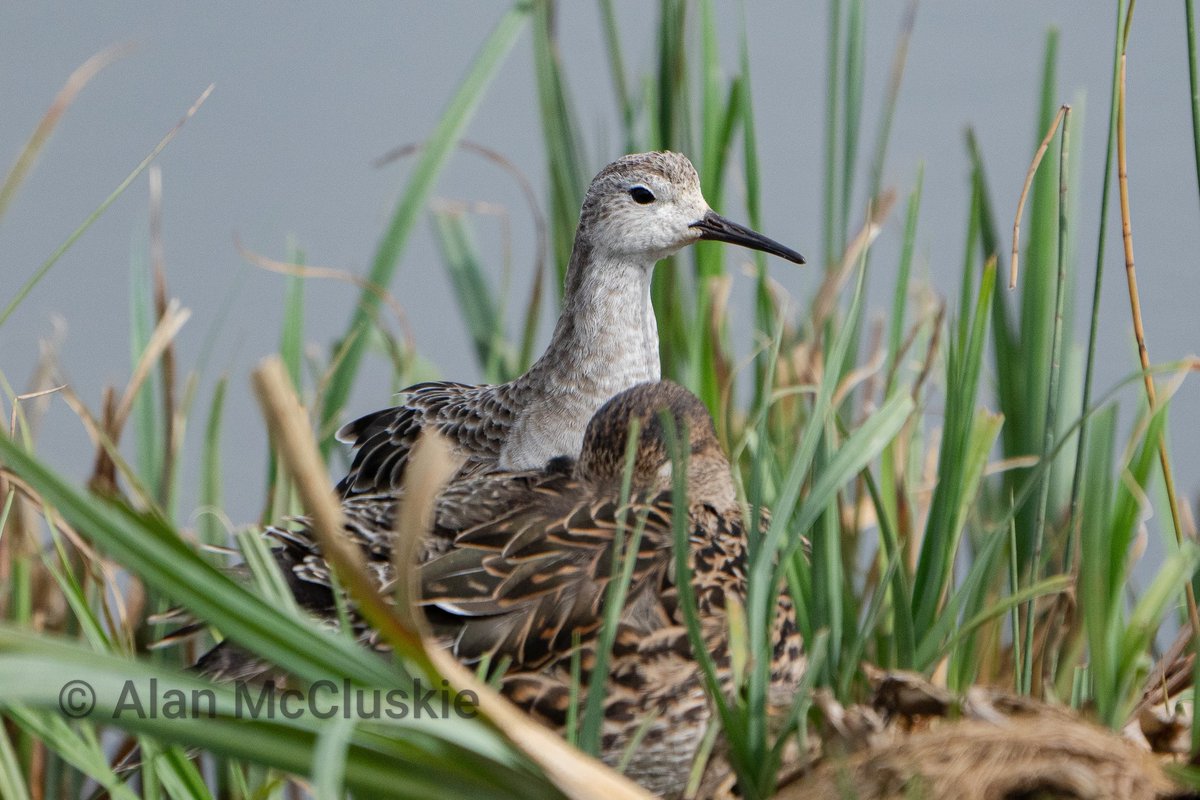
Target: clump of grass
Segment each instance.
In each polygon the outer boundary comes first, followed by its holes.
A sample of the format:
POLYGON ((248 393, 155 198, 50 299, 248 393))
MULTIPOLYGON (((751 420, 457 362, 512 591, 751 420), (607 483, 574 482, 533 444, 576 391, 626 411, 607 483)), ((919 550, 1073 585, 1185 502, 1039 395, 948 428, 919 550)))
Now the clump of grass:
MULTIPOLYGON (((922 168, 915 164, 913 185, 890 192, 880 184, 916 3, 902 26, 871 162, 862 168, 865 0, 830 0, 820 288, 805 303, 787 303, 771 285, 764 257, 756 256, 754 329, 735 330, 724 312, 729 276, 721 247, 701 245, 658 269, 654 285, 665 374, 695 390, 712 412, 735 463, 753 530, 745 615, 731 620, 744 683, 734 696, 713 698, 744 797, 771 797, 788 743, 809 730, 808 687, 827 687, 842 704, 860 700, 867 689, 860 663, 921 671, 957 691, 985 682, 1082 708, 1113 729, 1124 726, 1142 694, 1156 634, 1185 603, 1200 553, 1183 535, 1138 598, 1124 591, 1157 476, 1169 469, 1167 410, 1174 384, 1158 386, 1126 441, 1118 438, 1117 401, 1125 387, 1196 366, 1143 364, 1097 399, 1092 380, 1107 215, 1131 3, 1116 2, 1113 87, 1089 339, 1074 343, 1066 302, 1080 278, 1073 242, 1092 232, 1065 207, 1079 173, 1078 122, 1060 126, 1033 178, 1018 293, 996 288, 1008 248, 997 233, 1011 212, 990 194, 980 134, 968 137, 971 201, 956 299, 923 304, 908 284, 921 229, 922 168), (791 594, 809 653, 807 683, 781 725, 769 724, 769 640, 779 591, 791 594), (887 328, 873 328, 864 309, 864 288, 879 269, 898 276, 887 328), (876 234, 892 225, 903 232, 898 265, 879 265, 870 250, 876 234), (896 195, 907 194, 902 223, 889 216, 896 195), (1070 366, 1076 349, 1086 357, 1082 378, 1070 366), (737 354, 749 350, 754 369, 739 370, 737 354)), ((260 592, 233 583, 197 544, 225 545, 221 469, 226 379, 220 379, 204 410, 196 409, 199 370, 180 364, 171 342, 185 318, 158 269, 137 271, 131 294, 132 378, 96 412, 65 391, 98 449, 95 473, 86 491, 52 474, 37 455, 33 392, 20 396, 4 382, 14 424, 0 440, 0 661, 5 729, 0 735, 0 795, 16 798, 77 796, 99 785, 115 797, 279 796, 293 780, 322 796, 559 795, 588 795, 535 756, 512 721, 446 720, 328 725, 313 717, 252 722, 233 718, 234 692, 182 674, 194 652, 143 651, 150 615, 177 602, 306 683, 337 676, 364 687, 389 687, 450 672, 381 606, 375 621, 395 636, 400 657, 389 663, 358 649, 348 637, 318 630, 281 598, 281 581, 251 535, 237 538, 260 592), (165 687, 214 693, 214 719, 65 720, 57 710, 61 685, 86 674, 102 710, 115 708, 125 679, 157 679, 165 687), (203 431, 202 513, 193 536, 176 499, 182 438, 192 427, 203 431), (101 735, 108 724, 137 738, 145 757, 137 791, 112 769, 101 735), (215 770, 196 769, 187 746, 217 755, 215 770), (134 457, 121 447, 124 428, 135 431, 134 457)), ((318 364, 303 364, 305 269, 295 267, 283 288, 282 375, 272 383, 302 397, 323 459, 363 359, 384 358, 404 384, 418 356, 378 318, 405 245, 489 80, 529 26, 549 178, 546 227, 559 287, 586 178, 615 153, 587 153, 556 38, 552 2, 514 6, 486 42, 425 147, 383 235, 346 333, 318 364)), ((625 150, 676 149, 695 156, 710 203, 729 206, 728 177, 736 163, 744 176, 746 215, 758 225, 760 170, 745 31, 735 58, 719 52, 713 1, 663 0, 654 32, 658 59, 650 75, 633 75, 623 57, 617 9, 605 0, 599 6, 625 150)), ((489 281, 490 263, 472 245, 470 216, 437 214, 436 228, 481 372, 501 381, 529 365, 542 294, 540 273, 511 340, 506 299, 489 281)), ((273 452, 262 456, 270 487, 260 524, 311 506, 273 452)), ((1057 39, 1047 37, 1034 150, 1062 102, 1055 75, 1057 39)), ((0 314, 0 326, 79 233, 37 269, 0 314)), ((600 720, 587 704, 578 709, 578 742, 594 748, 600 720)), ((0 189, 0 215, 29 170, 24 157, 0 189)), ((116 191, 126 188, 170 139, 170 134, 116 191)), ((345 583, 361 604, 372 604, 349 572, 345 583)), ((48 131, 45 122, 24 152, 36 152, 48 131)))

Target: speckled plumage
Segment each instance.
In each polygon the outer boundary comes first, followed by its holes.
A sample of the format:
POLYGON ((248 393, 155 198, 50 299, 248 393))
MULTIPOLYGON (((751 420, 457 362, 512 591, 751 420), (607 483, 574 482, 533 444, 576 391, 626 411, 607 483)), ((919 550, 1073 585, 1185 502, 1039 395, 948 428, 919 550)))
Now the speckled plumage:
MULTIPOLYGON (((468 624, 474 644, 460 637, 455 647, 465 657, 467 644, 480 650, 511 648, 530 663, 505 677, 508 695, 551 724, 561 708, 563 630, 594 631, 607 573, 603 573, 616 511, 611 481, 613 442, 623 451, 624 438, 601 424, 595 446, 583 448, 585 428, 601 405, 625 389, 660 379, 657 327, 649 292, 654 263, 700 239, 737 243, 803 264, 800 254, 716 215, 703 199, 696 170, 683 155, 663 152, 625 156, 601 170, 587 191, 566 278, 562 310, 547 350, 521 378, 495 387, 436 381, 409 387, 402 405, 369 414, 345 426, 338 435, 356 450, 350 470, 338 485, 348 538, 362 548, 382 589, 392 585, 394 529, 411 449, 425 429, 436 430, 449 440, 460 466, 436 512, 437 527, 424 550, 429 577, 447 566, 446 558, 473 559, 489 536, 505 536, 506 525, 524 524, 522 537, 508 543, 550 548, 564 593, 533 600, 519 566, 504 591, 521 593, 522 613, 504 618, 512 635, 498 636, 496 624, 468 624), (562 522, 561 533, 550 533, 554 520, 562 522)), ((653 787, 676 786, 711 715, 674 606, 670 561, 670 495, 662 493, 661 433, 647 440, 645 458, 659 458, 635 508, 647 516, 637 587, 620 630, 610 689, 618 699, 606 705, 605 756, 612 763, 633 731, 624 725, 626 716, 648 713, 678 695, 649 729, 645 746, 631 767, 653 787), (674 721, 688 727, 677 736, 665 727, 674 721), (640 691, 653 683, 662 691, 640 691)), ((714 440, 708 415, 693 397, 694 404, 671 411, 696 420, 711 448, 695 458, 688 482, 708 501, 688 508, 707 637, 723 637, 724 596, 744 593, 744 534, 726 462, 714 440)), ((307 531, 272 528, 266 533, 277 544, 276 556, 300 605, 332 625, 336 619, 327 562, 307 531)), ((216 678, 251 678, 266 666, 227 643, 205 655, 196 667, 216 678)), ((799 665, 799 643, 792 629, 779 629, 780 652, 799 665)), ((637 411, 618 404, 609 413, 610 428, 637 411)), ((376 646, 375 632, 356 621, 356 630, 365 645, 376 646)), ((714 643, 726 679, 729 672, 729 655, 714 643)), ((792 625, 789 609, 782 608, 781 625, 792 625)))
MULTIPOLYGON (((433 538, 438 554, 420 569, 424 601, 435 632, 460 660, 471 665, 486 656, 494 663, 510 663, 499 684, 509 699, 555 729, 564 729, 570 697, 573 641, 579 637, 583 670, 591 668, 612 563, 615 533, 623 510, 629 532, 642 519, 643 531, 606 681, 600 757, 616 765, 641 727, 643 736, 625 771, 649 790, 664 797, 679 797, 714 712, 679 609, 674 571, 670 462, 658 410, 665 409, 689 432, 688 495, 689 562, 706 651, 713 656, 722 692, 734 691, 726 612, 729 601, 745 602, 747 545, 741 508, 736 499, 729 464, 719 446, 708 412, 695 396, 673 383, 642 384, 621 394, 601 408, 589 424, 580 459, 573 468, 560 463, 535 473, 485 476, 454 486, 441 498, 433 538), (643 423, 634 464, 632 501, 624 510, 618 504, 629 420, 643 423), (471 508, 458 525, 449 510, 471 508)), ((788 696, 798 683, 804 662, 789 598, 780 596, 771 658, 774 695, 788 696)), ((727 772, 727 764, 713 763, 709 774, 727 772)))
MULTIPOLYGON (((422 551, 419 574, 423 603, 435 635, 464 663, 508 663, 499 685, 508 699, 560 732, 566 724, 575 637, 583 670, 592 669, 619 521, 623 516, 628 536, 641 523, 642 533, 603 691, 602 759, 615 766, 640 730, 642 738, 626 767, 627 774, 658 796, 679 797, 715 712, 687 634, 675 583, 671 464, 660 409, 688 434, 687 517, 690 567, 705 648, 714 660, 722 693, 735 691, 726 612, 732 600, 744 605, 746 593, 746 533, 729 466, 717 440, 711 419, 699 399, 675 383, 661 382, 638 385, 606 402, 589 423, 579 459, 556 458, 539 470, 485 473, 452 485, 438 498, 434 526, 422 551), (640 423, 628 506, 620 506, 620 486, 630 425, 635 418, 640 423)), ((279 539, 278 557, 294 576, 302 574, 300 599, 304 608, 335 625, 337 614, 326 565, 315 543, 300 531, 279 539)), ((799 682, 805 663, 790 598, 782 594, 777 603, 771 653, 772 700, 786 705, 799 682)), ((200 667, 223 677, 250 677, 268 666, 227 646, 207 654, 200 667)), ((705 788, 732 779, 718 745, 706 771, 705 788)), ((385 592, 395 583, 390 562, 378 561, 375 576, 385 592)), ((380 647, 374 632, 350 613, 362 643, 380 647)))
POLYGON ((653 264, 703 237, 738 243, 803 263, 800 255, 712 213, 701 193, 699 178, 688 158, 668 151, 624 156, 597 173, 585 196, 564 289, 563 308, 546 352, 524 375, 507 384, 476 387, 458 383, 425 383, 409 388, 404 404, 373 413, 343 427, 338 436, 357 450, 351 468, 338 487, 351 522, 350 533, 369 550, 388 547, 375 541, 382 533, 386 539, 391 527, 371 527, 369 523, 391 520, 402 487, 410 450, 421 430, 431 426, 447 437, 464 463, 459 478, 488 469, 516 470, 541 468, 551 457, 578 455, 586 424, 602 403, 622 390, 660 377, 657 327, 649 292, 653 264), (632 198, 637 189, 649 192, 654 200, 646 204, 632 198))

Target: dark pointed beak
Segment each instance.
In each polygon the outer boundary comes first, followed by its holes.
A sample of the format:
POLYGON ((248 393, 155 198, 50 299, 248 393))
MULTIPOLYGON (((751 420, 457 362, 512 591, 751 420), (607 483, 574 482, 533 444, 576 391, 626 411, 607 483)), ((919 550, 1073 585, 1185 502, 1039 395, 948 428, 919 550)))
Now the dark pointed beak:
POLYGON ((798 264, 804 264, 805 260, 802 255, 751 229, 731 221, 709 210, 700 221, 692 223, 689 227, 699 230, 701 239, 724 242, 762 251, 778 256, 798 264))

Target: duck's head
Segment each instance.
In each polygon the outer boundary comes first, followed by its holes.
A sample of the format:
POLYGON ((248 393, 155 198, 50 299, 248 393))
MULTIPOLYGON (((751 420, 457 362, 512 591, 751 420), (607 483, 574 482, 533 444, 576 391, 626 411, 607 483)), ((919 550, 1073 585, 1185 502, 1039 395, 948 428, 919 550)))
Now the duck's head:
POLYGON ((580 477, 598 484, 619 486, 624 474, 628 442, 635 423, 638 430, 632 469, 632 488, 635 493, 658 493, 672 489, 673 462, 667 425, 673 427, 676 436, 686 437, 688 452, 688 503, 707 503, 719 508, 727 508, 735 504, 736 498, 729 465, 718 440, 711 416, 699 398, 671 380, 639 384, 613 397, 598 410, 588 424, 577 468, 580 477))

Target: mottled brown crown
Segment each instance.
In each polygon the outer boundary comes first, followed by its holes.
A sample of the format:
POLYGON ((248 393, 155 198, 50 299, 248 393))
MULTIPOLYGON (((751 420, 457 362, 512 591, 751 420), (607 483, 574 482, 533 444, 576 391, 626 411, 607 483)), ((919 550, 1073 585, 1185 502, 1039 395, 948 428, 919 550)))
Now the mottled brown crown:
POLYGON ((669 185, 684 187, 699 187, 700 179, 694 166, 685 155, 669 151, 658 151, 623 156, 604 167, 593 179, 586 194, 580 215, 580 225, 584 226, 603 211, 608 197, 615 193, 624 192, 633 184, 643 183, 649 179, 657 178, 669 185))
POLYGON ((703 403, 687 389, 671 381, 641 383, 613 397, 599 409, 588 424, 578 465, 579 476, 597 483, 618 482, 623 475, 627 443, 635 419, 640 427, 633 467, 633 488, 640 491, 662 491, 670 489, 669 473, 664 469, 671 461, 668 433, 664 423, 674 426, 678 436, 687 435, 690 459, 702 461, 717 459, 727 474, 728 469, 718 441, 712 419, 703 403))
POLYGON ((593 180, 593 184, 609 181, 619 181, 636 180, 646 174, 658 175, 667 181, 676 184, 693 183, 699 180, 697 172, 690 160, 684 155, 670 151, 657 151, 622 156, 602 169, 593 180))

